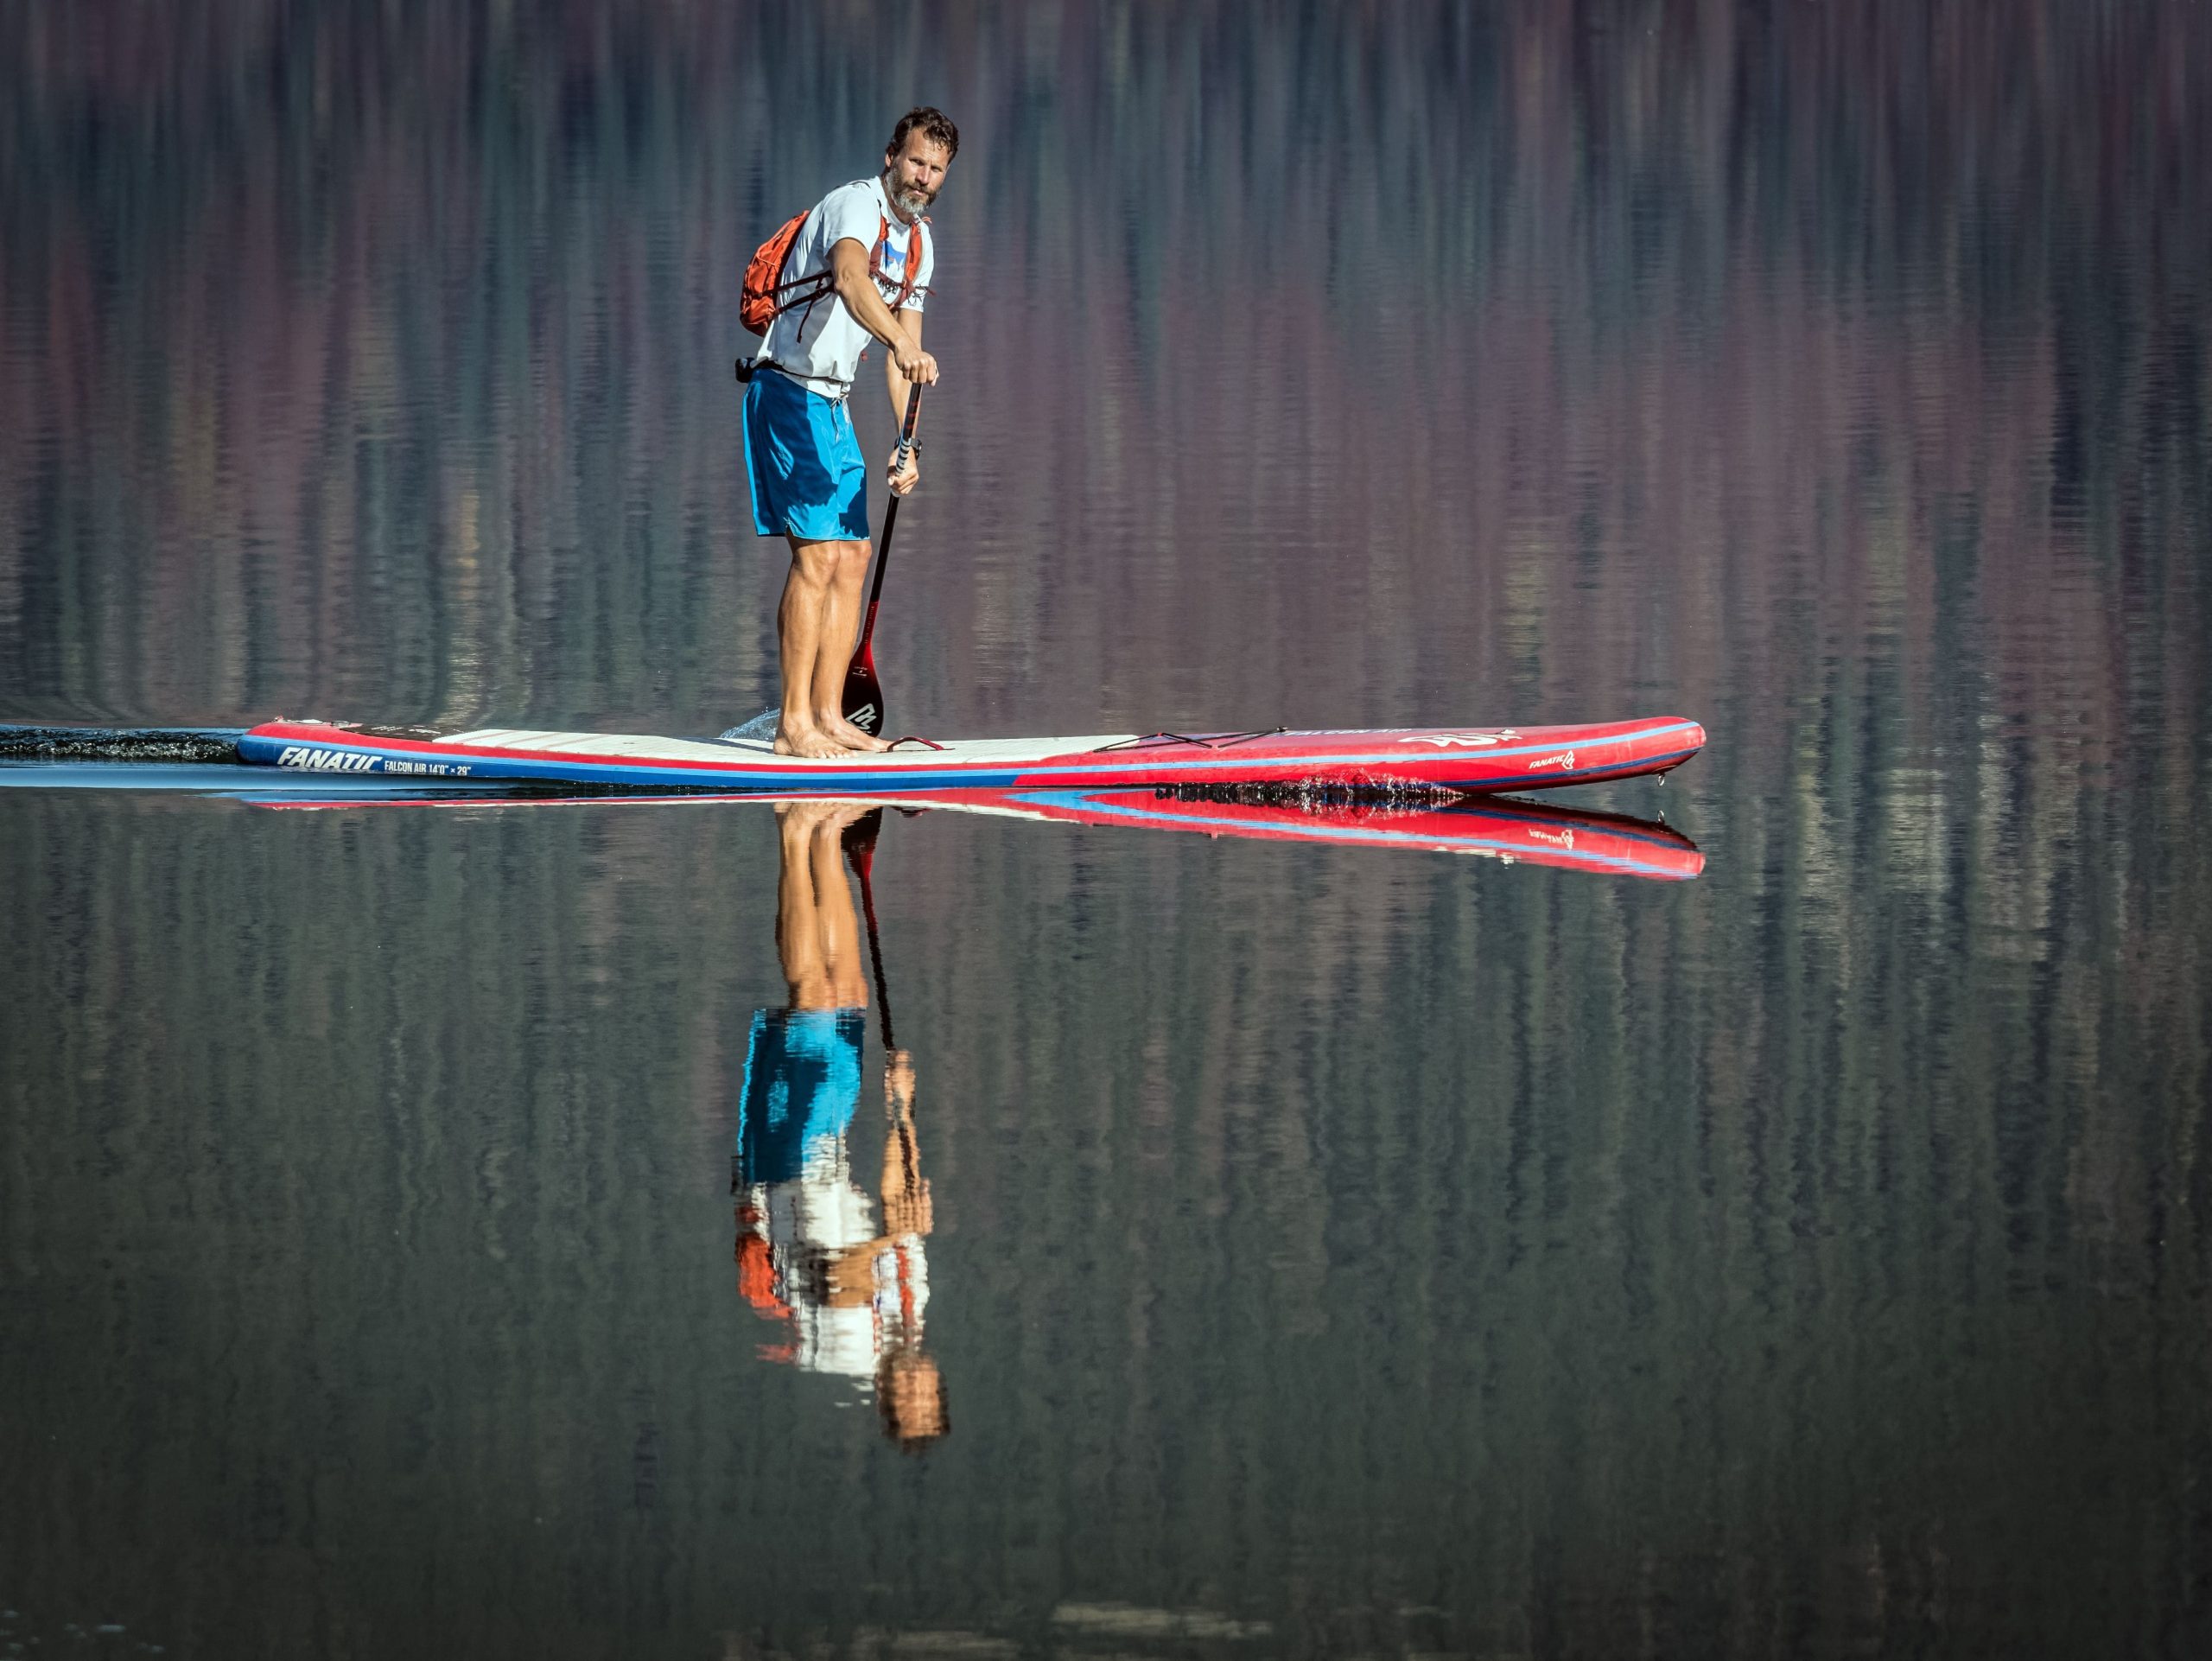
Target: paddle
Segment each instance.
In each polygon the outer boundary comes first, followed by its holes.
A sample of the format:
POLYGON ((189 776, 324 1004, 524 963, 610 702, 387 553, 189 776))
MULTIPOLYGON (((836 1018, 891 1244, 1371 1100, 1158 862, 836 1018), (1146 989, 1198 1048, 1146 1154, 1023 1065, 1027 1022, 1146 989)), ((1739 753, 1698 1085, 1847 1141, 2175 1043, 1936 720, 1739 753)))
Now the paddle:
MULTIPOLYGON (((886 1104, 900 1150, 897 1168, 904 1174, 903 1188, 906 1206, 921 1206, 919 1232, 927 1233, 928 1186, 918 1175, 918 1155, 912 1112, 911 1072, 906 1095, 902 1101, 893 1091, 893 1070, 900 1053, 894 1040, 870 880, 873 856, 882 820, 882 810, 877 807, 844 828, 841 840, 850 866, 859 881, 868 932, 886 1062, 886 1104)), ((890 1149, 887 1149, 887 1185, 883 1192, 886 1225, 902 1233, 909 1225, 893 1225, 890 1149)))
POLYGON ((887 1053, 896 1050, 893 1032, 870 881, 873 856, 882 819, 882 809, 873 809, 845 827, 841 837, 844 852, 860 885, 878 1003, 882 1041, 887 1053))
MULTIPOLYGON (((860 642, 849 665, 842 695, 842 714, 849 722, 872 736, 880 733, 884 725, 884 700, 872 659, 872 636, 900 497, 893 494, 887 507, 860 642)), ((904 472, 915 429, 921 391, 919 382, 910 387, 897 455, 897 471, 904 472)))

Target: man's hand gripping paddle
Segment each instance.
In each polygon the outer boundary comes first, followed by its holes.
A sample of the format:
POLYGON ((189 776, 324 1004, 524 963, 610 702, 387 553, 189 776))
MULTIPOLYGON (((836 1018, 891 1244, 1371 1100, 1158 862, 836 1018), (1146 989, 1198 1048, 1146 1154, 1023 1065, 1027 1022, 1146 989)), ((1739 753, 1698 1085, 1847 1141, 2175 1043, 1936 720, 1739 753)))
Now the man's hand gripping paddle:
MULTIPOLYGON (((872 736, 880 734, 884 726, 884 699, 873 662, 872 639, 900 496, 892 495, 887 507, 860 642, 849 666, 842 694, 842 716, 855 726, 872 736)), ((905 472, 918 417, 921 385, 918 381, 910 387, 896 458, 898 474, 905 472)))

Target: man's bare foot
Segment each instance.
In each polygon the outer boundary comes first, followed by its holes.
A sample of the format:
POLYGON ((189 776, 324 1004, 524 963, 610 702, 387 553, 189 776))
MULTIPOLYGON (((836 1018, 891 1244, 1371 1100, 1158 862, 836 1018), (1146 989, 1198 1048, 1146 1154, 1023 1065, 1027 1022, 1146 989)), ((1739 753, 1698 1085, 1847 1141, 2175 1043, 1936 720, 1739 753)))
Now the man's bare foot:
POLYGON ((867 802, 847 800, 827 803, 823 822, 824 827, 831 835, 841 833, 849 826, 874 810, 867 802))
POLYGON ((834 837, 860 815, 868 811, 865 805, 821 798, 786 799, 777 803, 776 811, 786 833, 807 837, 823 834, 834 837))
POLYGON ((798 728, 787 721, 781 727, 772 746, 773 753, 781 755, 808 759, 836 759, 850 753, 850 749, 833 737, 812 728, 798 728))
POLYGON ((889 750, 890 745, 887 741, 868 735, 845 719, 840 712, 832 716, 819 717, 820 729, 835 741, 855 752, 876 753, 889 750))

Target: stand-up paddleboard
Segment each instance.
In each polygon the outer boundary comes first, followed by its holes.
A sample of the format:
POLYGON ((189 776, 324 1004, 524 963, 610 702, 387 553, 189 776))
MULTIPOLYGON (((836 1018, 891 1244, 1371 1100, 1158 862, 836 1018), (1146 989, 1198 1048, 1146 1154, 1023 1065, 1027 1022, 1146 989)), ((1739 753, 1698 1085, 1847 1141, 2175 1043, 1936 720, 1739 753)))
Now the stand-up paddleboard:
POLYGON ((1706 741, 1702 727, 1685 718, 1660 717, 1581 726, 1127 735, 944 741, 904 738, 889 752, 816 760, 774 754, 768 740, 701 739, 489 729, 457 733, 315 722, 274 722, 251 729, 237 740, 240 760, 292 769, 450 780, 534 781, 589 786, 874 795, 948 788, 1009 790, 1310 784, 1351 789, 1439 788, 1459 792, 1531 791, 1662 773, 1693 757, 1706 741))

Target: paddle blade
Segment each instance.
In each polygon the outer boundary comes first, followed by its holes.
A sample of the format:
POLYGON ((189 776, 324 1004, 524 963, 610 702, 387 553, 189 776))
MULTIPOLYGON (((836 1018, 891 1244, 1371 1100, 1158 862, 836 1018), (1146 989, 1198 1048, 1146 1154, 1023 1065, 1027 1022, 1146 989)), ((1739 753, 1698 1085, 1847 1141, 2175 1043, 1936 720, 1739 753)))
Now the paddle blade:
POLYGON ((862 884, 868 908, 872 915, 872 895, 867 890, 872 873, 873 856, 880 833, 883 815, 880 807, 868 811, 844 827, 841 834, 841 844, 854 873, 862 884))
POLYGON ((871 736, 880 735, 884 726, 884 699, 873 663, 871 645, 864 641, 849 665, 842 691, 842 710, 846 720, 871 736))

